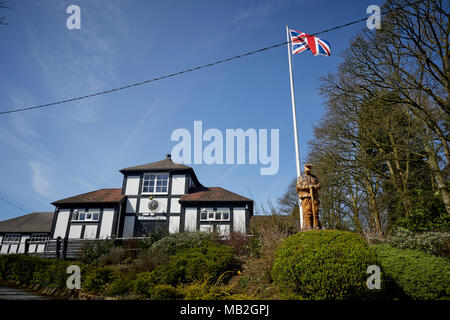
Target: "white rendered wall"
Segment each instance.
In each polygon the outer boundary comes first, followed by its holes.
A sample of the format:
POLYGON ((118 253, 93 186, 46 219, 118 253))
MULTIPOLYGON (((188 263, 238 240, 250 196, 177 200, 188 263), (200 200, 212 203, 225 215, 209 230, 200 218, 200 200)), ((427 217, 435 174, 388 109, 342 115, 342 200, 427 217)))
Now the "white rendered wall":
POLYGON ((96 238, 97 230, 97 225, 87 225, 85 226, 84 237, 82 238, 87 239, 94 239, 96 238))
POLYGON ((158 201, 158 207, 156 210, 152 211, 148 208, 148 205, 150 201, 149 197, 145 197, 140 199, 140 203, 139 210, 140 213, 151 213, 149 212, 156 213, 163 213, 167 212, 167 207, 168 199, 166 198, 154 198, 154 200, 158 201))
POLYGON ((185 211, 185 224, 184 231, 188 232, 192 232, 196 231, 197 215, 197 208, 186 208, 185 211))
POLYGON ((126 213, 136 213, 137 201, 138 200, 134 198, 127 198, 126 213))
POLYGON ((134 229, 135 217, 133 216, 125 216, 123 233, 123 237, 126 238, 133 237, 134 233, 134 229))
POLYGON ((140 180, 140 176, 128 176, 126 182, 125 195, 138 195, 139 184, 140 180))
POLYGON ((233 232, 246 233, 246 223, 245 219, 246 215, 245 208, 234 208, 233 211, 233 232))
POLYGON ((184 194, 185 192, 186 176, 184 175, 173 175, 172 178, 172 192, 171 190, 172 195, 177 195, 184 194))
POLYGON ((70 213, 70 209, 62 209, 58 211, 57 220, 53 237, 56 238, 59 236, 63 239, 66 235, 67 224, 68 224, 70 213))
POLYGON ((69 236, 67 236, 71 239, 80 239, 81 237, 81 235, 82 225, 71 225, 70 228, 69 232, 69 236))
POLYGON ((38 245, 34 244, 30 244, 29 247, 29 252, 34 253, 36 249, 36 246, 38 245))
POLYGON ((170 212, 173 213, 180 213, 181 211, 181 206, 179 202, 179 198, 172 198, 171 201, 170 208, 170 212))
POLYGON ((114 209, 110 208, 112 209, 103 209, 102 221, 101 225, 99 238, 103 239, 104 238, 110 238, 112 235, 112 230, 114 218, 114 209))
POLYGON ((171 234, 174 233, 178 233, 180 228, 180 217, 178 216, 171 216, 169 219, 169 231, 171 234))

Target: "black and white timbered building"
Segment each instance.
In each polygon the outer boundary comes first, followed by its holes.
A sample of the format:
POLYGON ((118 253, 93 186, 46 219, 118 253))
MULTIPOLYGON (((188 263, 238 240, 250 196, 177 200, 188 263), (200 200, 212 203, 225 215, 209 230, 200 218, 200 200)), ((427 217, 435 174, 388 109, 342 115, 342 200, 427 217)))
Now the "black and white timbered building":
POLYGON ((126 238, 143 236, 147 233, 163 229, 171 233, 199 231, 209 232, 216 231, 220 234, 226 236, 232 232, 249 233, 250 218, 253 214, 253 201, 249 199, 219 187, 206 187, 201 184, 192 168, 172 161, 168 154, 164 160, 122 169, 123 179, 122 188, 112 189, 102 189, 56 201, 52 203, 55 207, 55 211, 51 231, 51 238, 85 239, 126 238))
POLYGON ((21 253, 43 253, 46 248, 47 240, 51 237, 52 223, 54 219, 54 212, 35 212, 22 216, 6 220, 0 222, 0 254, 21 253))

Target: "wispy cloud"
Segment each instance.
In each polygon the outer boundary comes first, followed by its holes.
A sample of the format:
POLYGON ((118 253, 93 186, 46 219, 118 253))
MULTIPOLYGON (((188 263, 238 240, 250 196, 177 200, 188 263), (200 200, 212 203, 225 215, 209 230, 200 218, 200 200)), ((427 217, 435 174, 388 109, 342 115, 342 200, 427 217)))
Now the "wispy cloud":
POLYGON ((24 137, 39 137, 39 135, 35 130, 30 123, 28 119, 19 114, 14 114, 11 116, 11 120, 13 128, 17 133, 24 137))
POLYGON ((40 195, 49 199, 55 199, 57 195, 57 192, 55 192, 55 185, 50 182, 49 175, 53 172, 47 167, 39 162, 31 159, 28 163, 30 167, 31 171, 31 181, 33 189, 40 195))
MULTIPOLYGON (((3 128, 0 128, 0 141, 9 145, 24 153, 28 158, 28 164, 32 163, 35 170, 41 169, 39 173, 52 172, 52 178, 51 183, 55 186, 55 190, 62 190, 56 186, 63 181, 71 181, 85 188, 92 189, 93 187, 90 183, 73 175, 69 172, 63 169, 59 169, 54 160, 44 152, 39 150, 31 144, 26 142, 16 134, 3 128), (35 164, 39 162, 40 167, 35 164), (45 172, 42 168, 46 168, 45 172)), ((45 181, 49 181, 48 177, 45 181)), ((59 187, 65 186, 63 185, 59 187)))
POLYGON ((237 33, 246 30, 260 27, 266 23, 267 17, 275 11, 276 7, 273 1, 271 0, 267 1, 261 2, 256 5, 247 8, 235 14, 228 24, 225 31, 221 32, 212 39, 208 41, 204 42, 200 45, 201 48, 205 47, 209 47, 215 45, 224 41, 228 38, 237 33))
POLYGON ((264 21, 275 9, 275 4, 271 1, 267 1, 258 4, 258 5, 250 7, 238 13, 231 22, 231 24, 239 24, 237 23, 243 24, 247 27, 254 27, 259 25, 264 22, 264 21))

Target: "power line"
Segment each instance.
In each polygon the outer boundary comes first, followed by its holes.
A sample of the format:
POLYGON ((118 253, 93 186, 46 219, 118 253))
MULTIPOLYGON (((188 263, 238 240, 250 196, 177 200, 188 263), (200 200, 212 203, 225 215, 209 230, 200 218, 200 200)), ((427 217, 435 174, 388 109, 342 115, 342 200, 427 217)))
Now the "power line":
MULTIPOLYGON (((292 41, 285 41, 277 44, 252 51, 220 60, 214 62, 173 73, 147 80, 112 89, 81 96, 58 101, 46 104, 9 110, 0 112, 1 115, 25 111, 58 105, 64 103, 71 102, 88 98, 106 94, 130 88, 176 76, 202 69, 210 67, 227 62, 262 52, 282 46, 284 46, 292 41)), ((367 20, 367 16, 360 19, 334 27, 312 34, 310 36, 315 36, 349 26, 367 20)), ((379 13, 383 15, 419 4, 428 0, 419 0, 419 1, 400 7, 379 13)))
POLYGON ((28 213, 30 212, 14 204, 0 196, 0 200, 1 200, 10 205, 20 210, 21 210, 26 213, 28 213))

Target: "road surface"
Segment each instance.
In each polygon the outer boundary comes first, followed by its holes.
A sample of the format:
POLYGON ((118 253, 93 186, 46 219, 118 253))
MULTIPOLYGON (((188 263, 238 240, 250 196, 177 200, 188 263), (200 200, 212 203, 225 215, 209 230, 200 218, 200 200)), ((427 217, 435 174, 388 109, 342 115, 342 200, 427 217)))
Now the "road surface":
POLYGON ((9 287, 3 286, 0 285, 0 300, 49 300, 49 298, 32 293, 22 290, 9 287))

